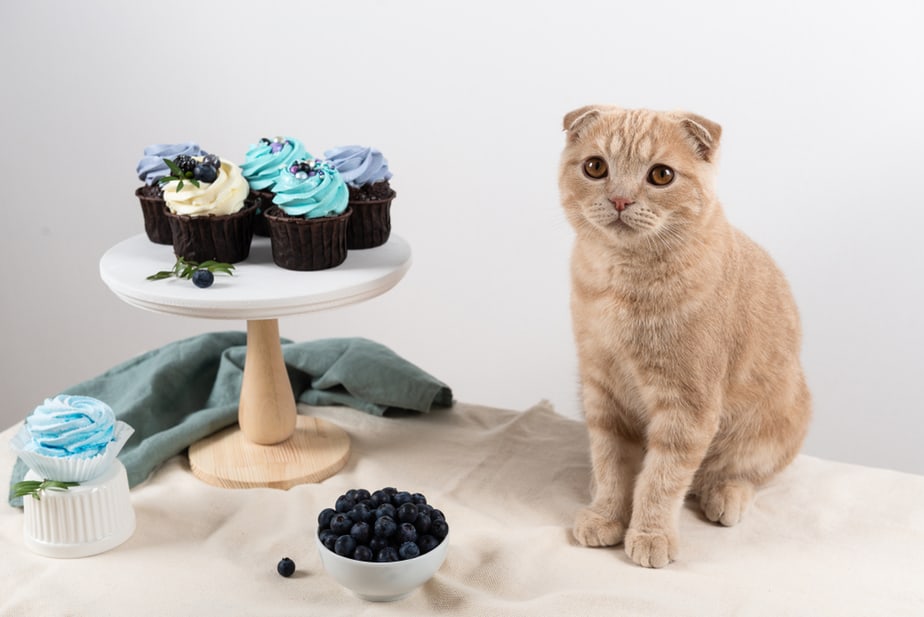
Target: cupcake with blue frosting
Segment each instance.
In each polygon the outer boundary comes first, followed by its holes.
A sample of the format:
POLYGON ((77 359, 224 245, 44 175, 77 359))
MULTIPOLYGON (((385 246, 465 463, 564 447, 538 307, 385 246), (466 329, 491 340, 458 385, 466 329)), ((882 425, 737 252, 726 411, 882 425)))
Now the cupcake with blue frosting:
POLYGON ((278 177, 274 190, 273 206, 264 213, 269 228, 274 262, 284 269, 305 271, 332 268, 342 263, 347 257, 347 226, 352 213, 349 207, 349 191, 339 172, 327 162, 322 160, 306 159, 292 164, 278 177))
POLYGON ((397 193, 390 186, 391 173, 387 161, 381 152, 374 148, 356 145, 350 145, 327 150, 324 154, 330 165, 337 169, 349 189, 349 206, 354 211, 348 226, 348 249, 364 249, 379 246, 387 242, 391 231, 390 206, 397 193))
POLYGON ((134 431, 130 426, 116 419, 113 411, 105 402, 86 396, 58 395, 37 406, 11 441, 11 446, 26 465, 41 477, 64 482, 82 482, 94 479, 106 471, 134 431))
POLYGON ((207 154, 198 144, 190 141, 176 144, 153 144, 144 148, 143 155, 135 167, 138 178, 144 183, 134 192, 141 204, 144 220, 145 231, 150 241, 160 244, 172 244, 172 235, 170 226, 164 213, 165 204, 160 179, 172 174, 163 159, 172 159, 179 155, 194 156, 203 156, 207 154))
POLYGON ((253 233, 264 236, 269 235, 266 223, 262 215, 272 204, 275 186, 280 175, 293 164, 302 160, 313 158, 305 149, 304 145, 299 140, 286 136, 279 136, 272 138, 261 138, 256 144, 252 144, 245 153, 245 161, 241 166, 243 176, 249 182, 250 192, 247 205, 255 205, 256 215, 253 233))

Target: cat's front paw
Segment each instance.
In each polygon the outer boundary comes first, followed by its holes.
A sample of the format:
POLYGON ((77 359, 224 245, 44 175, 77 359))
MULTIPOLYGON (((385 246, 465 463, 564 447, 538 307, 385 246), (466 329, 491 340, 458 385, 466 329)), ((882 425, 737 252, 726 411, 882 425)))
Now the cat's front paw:
POLYGON ((585 546, 594 547, 614 546, 622 542, 625 532, 626 526, 620 521, 607 518, 588 508, 584 508, 577 514, 574 525, 573 534, 576 540, 585 546))
POLYGON ((628 555, 635 563, 644 567, 657 568, 663 567, 676 559, 677 551, 677 539, 675 533, 662 530, 643 531, 631 528, 626 532, 625 541, 625 548, 628 555))
POLYGON ((710 521, 720 523, 725 526, 734 526, 740 521, 744 513, 754 496, 754 488, 750 483, 742 482, 728 482, 705 490, 701 499, 701 507, 705 515, 710 521))

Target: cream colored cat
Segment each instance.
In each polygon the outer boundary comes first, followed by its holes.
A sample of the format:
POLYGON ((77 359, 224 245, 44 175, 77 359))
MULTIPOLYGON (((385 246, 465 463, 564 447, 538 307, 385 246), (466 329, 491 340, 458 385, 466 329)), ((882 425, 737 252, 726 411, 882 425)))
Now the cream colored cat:
POLYGON ((594 484, 592 503, 577 514, 573 533, 586 546, 609 546, 624 542, 628 557, 644 567, 663 567, 677 556, 679 514, 687 493, 696 494, 707 519, 729 526, 738 523, 758 486, 791 462, 803 443, 810 415, 810 398, 799 359, 801 333, 797 310, 785 278, 765 251, 727 222, 715 192, 715 163, 721 127, 695 114, 628 110, 610 106, 586 106, 564 116, 567 142, 562 155, 559 180, 563 207, 577 234, 572 257, 572 317, 579 358, 584 413, 589 431, 594 484))

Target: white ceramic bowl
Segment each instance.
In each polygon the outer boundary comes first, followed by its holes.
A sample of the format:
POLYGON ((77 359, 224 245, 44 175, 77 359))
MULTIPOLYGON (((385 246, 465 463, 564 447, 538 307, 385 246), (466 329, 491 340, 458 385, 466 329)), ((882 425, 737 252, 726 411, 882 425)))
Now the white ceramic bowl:
POLYGON ((443 539, 438 546, 429 552, 409 560, 382 563, 360 561, 341 556, 326 548, 316 534, 315 538, 322 564, 328 573, 343 586, 349 589, 362 599, 373 601, 390 601, 402 599, 431 578, 442 565, 448 552, 449 536, 443 539))

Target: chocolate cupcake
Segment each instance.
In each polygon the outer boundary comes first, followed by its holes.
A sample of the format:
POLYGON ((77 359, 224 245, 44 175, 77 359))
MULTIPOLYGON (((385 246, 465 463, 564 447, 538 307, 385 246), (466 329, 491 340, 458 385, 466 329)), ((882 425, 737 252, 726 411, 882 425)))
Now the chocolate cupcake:
POLYGON ((274 206, 266 211, 265 217, 269 227, 273 258, 277 265, 285 269, 306 271, 327 269, 342 264, 347 255, 347 229, 352 213, 348 206, 349 194, 345 184, 337 171, 324 161, 308 160, 293 164, 279 176, 275 189, 274 206))
POLYGON ((247 205, 253 205, 256 209, 254 230, 257 235, 266 236, 270 234, 262 215, 265 210, 272 206, 272 201, 275 194, 273 190, 279 175, 292 164, 298 161, 313 158, 305 149, 302 143, 294 138, 277 136, 272 139, 264 138, 249 147, 245 155, 245 161, 241 166, 242 174, 248 182, 250 189, 247 205))
POLYGON ((165 214, 165 204, 159 180, 171 173, 164 159, 172 159, 178 155, 201 156, 207 154, 194 141, 177 144, 156 144, 145 147, 141 158, 136 167, 137 175, 145 183, 134 192, 142 207, 145 231, 150 241, 160 244, 172 244, 172 232, 165 214))
POLYGON ((188 260, 199 262, 210 260, 231 263, 242 261, 248 257, 253 234, 254 207, 244 207, 249 191, 248 184, 235 164, 220 160, 215 155, 204 157, 179 157, 173 161, 178 169, 163 182, 166 213, 172 232, 174 253, 188 260))
POLYGON ((373 148, 352 145, 335 148, 325 152, 325 156, 331 165, 338 170, 348 187, 349 193, 349 206, 353 211, 348 230, 348 249, 364 249, 379 246, 387 242, 391 229, 390 206, 397 193, 391 188, 389 181, 392 176, 386 160, 381 152, 373 148))

